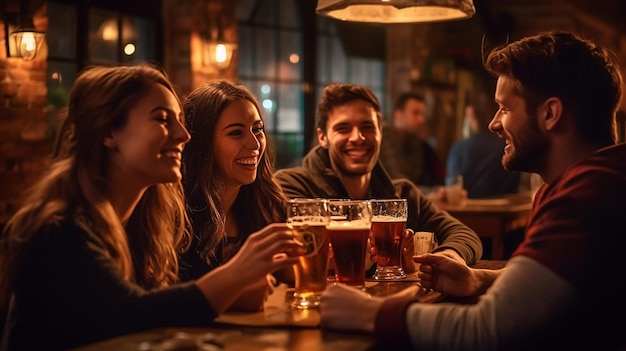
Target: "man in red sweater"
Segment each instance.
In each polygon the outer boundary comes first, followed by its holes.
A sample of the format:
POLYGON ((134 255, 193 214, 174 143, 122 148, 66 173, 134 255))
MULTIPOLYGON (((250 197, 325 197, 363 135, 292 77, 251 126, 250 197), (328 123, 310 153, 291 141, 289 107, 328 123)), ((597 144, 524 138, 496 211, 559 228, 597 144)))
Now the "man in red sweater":
POLYGON ((626 348, 626 266, 623 259, 623 249, 626 245, 626 145, 615 142, 615 116, 622 93, 622 80, 619 68, 605 49, 570 33, 546 32, 514 42, 491 52, 485 60, 485 68, 498 78, 495 95, 499 108, 489 126, 490 130, 506 141, 501 162, 506 170, 537 173, 546 181, 537 192, 524 240, 503 269, 494 271, 473 269, 447 258, 428 254, 414 257, 414 261, 421 263, 420 274, 422 285, 452 296, 478 296, 478 303, 469 305, 448 303, 428 304, 415 302, 410 294, 385 298, 368 297, 365 293, 340 285, 329 286, 322 297, 321 314, 323 327, 374 332, 388 349, 505 350, 618 350, 626 348))

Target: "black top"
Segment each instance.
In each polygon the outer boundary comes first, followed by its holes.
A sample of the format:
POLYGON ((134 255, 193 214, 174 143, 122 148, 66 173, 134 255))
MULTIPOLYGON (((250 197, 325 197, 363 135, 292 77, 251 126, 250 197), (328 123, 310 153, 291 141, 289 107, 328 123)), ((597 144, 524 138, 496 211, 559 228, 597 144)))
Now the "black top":
POLYGON ((75 347, 120 335, 158 327, 183 326, 208 326, 216 316, 196 284, 189 283, 172 286, 166 289, 147 290, 138 285, 125 281, 114 265, 114 260, 105 255, 104 244, 94 239, 84 229, 72 222, 66 221, 57 226, 50 226, 35 235, 26 248, 17 272, 14 301, 7 323, 9 330, 8 345, 2 345, 9 350, 57 350, 75 347))

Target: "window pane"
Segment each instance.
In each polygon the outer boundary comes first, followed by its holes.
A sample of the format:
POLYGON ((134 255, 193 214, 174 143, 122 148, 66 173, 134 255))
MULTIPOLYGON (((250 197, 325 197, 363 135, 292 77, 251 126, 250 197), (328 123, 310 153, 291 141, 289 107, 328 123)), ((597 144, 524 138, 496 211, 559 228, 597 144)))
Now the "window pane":
POLYGON ((337 20, 324 16, 316 16, 317 25, 318 29, 318 33, 322 35, 329 35, 333 36, 336 35, 335 23, 337 20))
POLYGON ((273 148, 275 150, 276 160, 276 169, 297 166, 301 166, 302 155, 304 154, 304 137, 302 132, 298 132, 296 133, 277 133, 272 136, 273 148))
POLYGON ((277 8, 276 0, 257 0, 260 4, 259 10, 253 20, 254 24, 269 25, 277 25, 276 12, 276 6, 277 8))
POLYGON ((247 77, 251 77, 255 75, 254 66, 255 55, 251 54, 254 43, 253 39, 254 35, 254 29, 249 26, 240 24, 238 28, 239 51, 240 53, 237 58, 237 68, 239 76, 247 77))
POLYGON ((303 124, 301 110, 301 98, 302 100, 300 84, 279 84, 278 117, 278 125, 277 132, 301 132, 303 129, 303 124))
POLYGON ((256 73, 259 77, 269 79, 276 78, 276 37, 275 30, 261 29, 256 29, 256 46, 255 50, 257 63, 256 66, 256 73))
POLYGON ((301 79, 302 63, 301 56, 302 58, 302 50, 300 46, 301 41, 299 33, 282 31, 280 34, 280 46, 279 69, 279 75, 282 80, 297 80, 301 79))
POLYGON ((266 129, 268 132, 272 132, 276 130, 277 120, 278 100, 277 96, 278 92, 275 85, 271 82, 265 81, 257 81, 255 93, 263 109, 263 114, 266 120, 266 129))
POLYGON ((369 60, 369 71, 371 72, 372 80, 370 83, 373 86, 383 87, 385 84, 385 70, 384 72, 385 67, 383 61, 375 60, 369 60))
POLYGON ((251 15, 252 17, 252 12, 257 1, 258 0, 238 0, 235 9, 235 13, 237 21, 246 23, 252 20, 251 15))
POLYGON ((330 81, 347 82, 348 80, 348 76, 346 68, 347 64, 346 60, 346 56, 342 46, 338 38, 332 38, 331 40, 330 63, 329 61, 331 74, 330 81))
POLYGON ((89 59, 91 62, 106 63, 117 63, 119 50, 118 45, 119 32, 118 23, 118 15, 114 12, 97 9, 91 9, 89 17, 89 59))
POLYGON ((75 59, 76 55, 75 39, 76 37, 76 14, 75 6, 57 3, 53 2, 49 2, 47 6, 48 16, 50 22, 48 28, 46 35, 46 40, 48 47, 48 57, 52 58, 75 59))
POLYGON ((317 61, 317 65, 318 83, 325 85, 330 82, 330 63, 329 56, 331 55, 329 47, 330 43, 330 39, 325 36, 320 36, 318 39, 317 61))
POLYGON ((271 133, 275 130, 277 110, 276 95, 277 93, 271 83, 262 81, 241 79, 240 82, 248 88, 256 97, 262 109, 261 113, 265 121, 265 128, 266 132, 271 133))
POLYGON ((122 47, 123 53, 122 58, 122 62, 131 62, 150 61, 155 59, 155 44, 154 40, 155 36, 155 26, 152 20, 136 17, 128 17, 124 16, 122 24, 122 47))
POLYGON ((350 79, 354 84, 363 85, 368 85, 369 80, 367 66, 365 60, 361 59, 356 59, 352 58, 349 67, 349 73, 350 79))
POLYGON ((288 28, 295 29, 300 28, 300 24, 298 20, 299 16, 299 9, 295 5, 295 1, 291 0, 280 0, 278 8, 280 13, 280 27, 284 28, 288 28))

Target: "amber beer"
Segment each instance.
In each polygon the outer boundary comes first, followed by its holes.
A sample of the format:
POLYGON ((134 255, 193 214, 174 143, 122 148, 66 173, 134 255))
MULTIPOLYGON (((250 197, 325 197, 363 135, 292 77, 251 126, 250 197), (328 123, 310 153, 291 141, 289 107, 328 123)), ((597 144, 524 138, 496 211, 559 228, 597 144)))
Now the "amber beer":
POLYGON ((295 293, 291 303, 292 306, 298 308, 307 308, 319 305, 319 296, 326 287, 327 273, 327 266, 329 254, 329 237, 324 223, 315 223, 309 224, 303 223, 300 225, 292 225, 296 232, 295 236, 297 240, 301 241, 307 252, 305 255, 299 257, 299 261, 293 266, 295 278, 295 293))
POLYGON ((403 279, 407 276, 402 266, 402 247, 408 213, 407 199, 372 199, 371 203, 373 215, 372 216, 372 225, 370 237, 372 248, 376 255, 376 261, 377 267, 375 272, 373 278, 377 280, 388 280, 403 279))
POLYGON ((406 218, 400 218, 380 216, 375 216, 372 220, 371 232, 374 240, 374 244, 376 251, 376 262, 379 267, 401 267, 402 263, 402 241, 406 227, 406 218))
POLYGON ((327 227, 334 254, 335 266, 335 280, 342 283, 360 287, 364 286, 365 273, 364 264, 366 248, 371 224, 365 223, 347 223, 343 222, 335 223, 331 222, 327 227))

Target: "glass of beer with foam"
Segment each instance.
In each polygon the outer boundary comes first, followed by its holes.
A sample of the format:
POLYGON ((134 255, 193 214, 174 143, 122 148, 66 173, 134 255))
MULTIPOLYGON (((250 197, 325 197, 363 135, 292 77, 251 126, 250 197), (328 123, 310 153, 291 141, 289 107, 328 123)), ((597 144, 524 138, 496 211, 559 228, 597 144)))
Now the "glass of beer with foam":
POLYGON ((407 276, 402 266, 402 245, 405 232, 408 212, 406 199, 372 199, 370 201, 372 208, 372 222, 370 236, 370 242, 377 266, 376 271, 372 277, 377 280, 390 280, 403 279, 407 276))
POLYGON ((331 243, 333 251, 335 263, 335 281, 349 285, 362 288, 365 284, 365 258, 367 242, 371 226, 372 213, 370 204, 368 200, 329 200, 328 205, 330 213, 330 220, 326 226, 331 243))
POLYGON ((287 224, 293 228, 295 239, 301 242, 306 250, 306 254, 299 257, 299 262, 293 265, 295 280, 295 291, 290 303, 291 307, 298 309, 305 309, 318 307, 320 302, 320 296, 326 286, 327 276, 327 267, 329 255, 329 239, 326 227, 330 218, 326 199, 294 199, 288 201, 287 216, 287 224))

